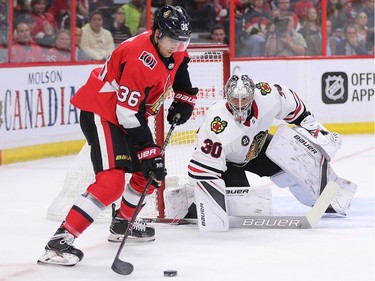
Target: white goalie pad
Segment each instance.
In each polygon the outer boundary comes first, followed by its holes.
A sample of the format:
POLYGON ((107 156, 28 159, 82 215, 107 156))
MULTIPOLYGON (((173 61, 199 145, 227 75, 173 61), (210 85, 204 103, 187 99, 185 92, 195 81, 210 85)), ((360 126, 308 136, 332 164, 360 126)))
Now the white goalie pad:
POLYGON ((226 187, 227 202, 228 214, 231 216, 241 216, 272 215, 272 195, 270 187, 226 187))
POLYGON ((344 214, 356 192, 357 186, 353 183, 338 177, 320 151, 316 148, 314 144, 294 130, 284 125, 280 125, 277 131, 269 145, 265 154, 285 172, 278 173, 270 178, 277 185, 281 187, 288 187, 294 196, 303 204, 309 206, 313 206, 320 194, 323 188, 328 181, 333 181, 340 185, 339 191, 332 201, 331 205, 337 213, 344 214))
POLYGON ((338 150, 342 145, 342 141, 341 137, 338 133, 334 132, 333 133, 329 132, 327 135, 323 135, 320 131, 319 134, 315 137, 313 137, 306 129, 297 126, 292 129, 297 132, 307 140, 312 143, 314 144, 315 148, 317 148, 323 155, 328 162, 330 162, 338 150))
POLYGON ((196 204, 197 216, 197 222, 199 230, 204 232, 221 231, 227 231, 229 228, 229 220, 227 208, 227 204, 225 186, 224 181, 217 180, 215 181, 198 181, 194 183, 195 200, 196 204))
POLYGON ((194 195, 194 187, 190 184, 186 184, 181 186, 172 186, 165 189, 163 194, 165 207, 165 215, 167 218, 180 219, 184 218, 187 214, 189 208, 194 201, 195 200, 194 195))
MULTIPOLYGON (((228 214, 231 216, 243 216, 266 215, 272 215, 272 195, 270 187, 226 187, 226 191, 228 214)), ((193 184, 185 184, 185 185, 173 187, 170 186, 164 190, 165 214, 167 218, 180 219, 184 218, 188 212, 189 207, 194 203, 195 203, 194 188, 193 184)))

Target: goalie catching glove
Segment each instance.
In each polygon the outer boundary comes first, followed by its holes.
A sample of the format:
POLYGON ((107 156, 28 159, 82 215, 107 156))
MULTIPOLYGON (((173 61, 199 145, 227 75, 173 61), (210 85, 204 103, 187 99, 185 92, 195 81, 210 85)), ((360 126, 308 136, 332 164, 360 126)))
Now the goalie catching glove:
POLYGON ((183 124, 187 121, 188 121, 191 116, 196 102, 197 96, 194 94, 191 95, 183 92, 177 92, 175 95, 174 100, 171 105, 168 111, 167 119, 170 125, 171 124, 173 123, 175 117, 176 117, 179 113, 180 117, 177 122, 177 125, 183 124))
POLYGON ((165 168, 164 161, 161 155, 161 150, 159 146, 153 143, 148 143, 138 149, 138 156, 141 166, 141 171, 143 175, 146 179, 152 178, 155 182, 151 183, 156 187, 159 187, 159 183, 164 180, 167 173, 165 168))
POLYGON ((309 115, 301 121, 300 126, 294 128, 294 130, 301 134, 314 144, 324 156, 327 161, 331 161, 335 155, 337 151, 342 145, 342 141, 341 137, 338 133, 334 132, 332 133, 328 130, 320 123, 316 121, 313 115, 309 115))

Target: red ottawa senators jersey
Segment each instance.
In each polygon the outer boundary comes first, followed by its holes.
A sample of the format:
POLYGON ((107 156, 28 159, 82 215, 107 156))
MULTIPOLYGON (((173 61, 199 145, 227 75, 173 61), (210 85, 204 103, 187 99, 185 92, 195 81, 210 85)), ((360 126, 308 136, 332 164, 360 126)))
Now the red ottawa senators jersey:
POLYGON ((148 130, 147 119, 150 115, 156 115, 164 101, 173 90, 193 94, 197 92, 196 88, 192 88, 187 68, 189 60, 187 51, 174 53, 171 58, 166 59, 159 56, 156 48, 151 41, 152 31, 146 31, 140 35, 130 38, 117 47, 108 58, 102 68, 94 69, 85 85, 79 89, 71 101, 73 105, 82 110, 95 113, 112 123, 125 129, 130 133, 131 129, 142 127, 148 130), (174 81, 178 72, 178 81, 174 81))

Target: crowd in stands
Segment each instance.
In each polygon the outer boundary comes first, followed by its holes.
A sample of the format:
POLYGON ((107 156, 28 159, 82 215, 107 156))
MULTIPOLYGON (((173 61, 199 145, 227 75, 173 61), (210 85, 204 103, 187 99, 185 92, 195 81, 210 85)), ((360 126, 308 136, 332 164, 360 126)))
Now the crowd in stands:
POLYGON ((326 35, 327 46, 322 49, 322 12, 321 1, 311 0, 251 0, 241 1, 241 11, 236 18, 241 29, 237 31, 236 55, 247 57, 274 56, 278 57, 293 56, 320 56, 325 48, 325 55, 374 55, 374 0, 328 0, 327 7, 326 35), (243 5, 245 1, 248 6, 243 5))
MULTIPOLYGON (((13 0, 14 7, 9 7, 9 0, 0 0, 0 62, 8 62, 9 32, 9 12, 13 11, 11 55, 12 62, 72 61, 71 55, 73 36, 75 41, 75 60, 104 60, 116 46, 125 40, 146 30, 146 0, 75 0, 76 19, 72 21, 72 0, 13 0), (76 22, 73 29, 72 22, 76 22)), ((326 28, 327 32, 326 47, 322 49, 322 9, 320 0, 235 0, 235 20, 236 56, 251 57, 320 56, 325 48, 325 55, 374 55, 374 0, 328 0, 326 28)), ((164 5, 182 5, 191 17, 193 33, 209 35, 205 38, 211 42, 229 44, 229 0, 152 0, 152 12, 164 5)))

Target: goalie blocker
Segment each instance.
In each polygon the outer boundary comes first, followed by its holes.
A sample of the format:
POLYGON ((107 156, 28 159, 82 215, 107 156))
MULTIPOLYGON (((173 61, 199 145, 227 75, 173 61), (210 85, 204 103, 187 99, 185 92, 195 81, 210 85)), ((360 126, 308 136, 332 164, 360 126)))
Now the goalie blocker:
MULTIPOLYGON (((266 151, 268 157, 284 170, 270 178, 280 188, 288 187, 291 192, 302 204, 313 207, 329 180, 338 184, 339 190, 330 202, 329 210, 344 216, 358 187, 354 183, 338 177, 321 152, 322 142, 318 145, 313 142, 313 137, 308 141, 308 135, 301 135, 297 127, 293 129, 281 124, 266 151)), ((192 205, 196 204, 198 222, 201 230, 213 231, 218 229, 227 230, 231 225, 228 216, 234 217, 255 216, 268 216, 272 214, 272 196, 269 188, 251 187, 227 188, 224 186, 217 186, 209 181, 199 181, 191 185, 165 189, 164 196, 167 218, 183 218, 188 212, 192 205)), ((334 146, 334 144, 327 142, 322 145, 334 146)))

